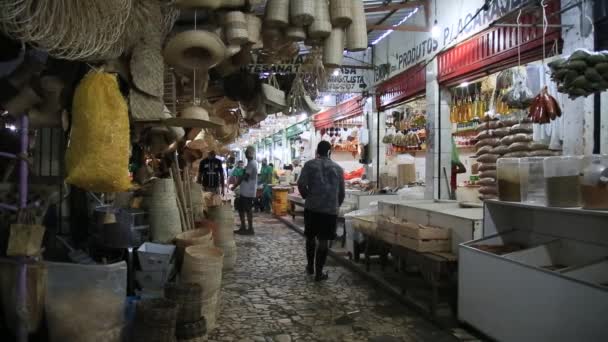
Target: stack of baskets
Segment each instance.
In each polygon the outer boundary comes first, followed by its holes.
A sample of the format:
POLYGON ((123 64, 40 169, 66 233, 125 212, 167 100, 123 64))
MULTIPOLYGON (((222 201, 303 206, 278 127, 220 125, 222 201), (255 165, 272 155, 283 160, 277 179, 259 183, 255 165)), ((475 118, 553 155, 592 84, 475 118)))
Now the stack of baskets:
POLYGON ((175 239, 176 249, 176 265, 179 269, 182 265, 185 249, 190 246, 201 245, 207 247, 213 247, 213 242, 211 229, 207 228, 199 228, 189 231, 183 232, 177 235, 175 239))
POLYGON ((213 247, 206 247, 202 245, 186 247, 181 272, 181 278, 182 283, 195 283, 200 285, 201 289, 201 316, 205 317, 207 332, 215 328, 217 315, 219 314, 219 303, 221 287, 223 261, 224 255, 221 249, 213 247))
POLYGON ((192 342, 201 340, 206 332, 206 323, 205 318, 201 315, 202 311, 202 289, 200 285, 195 283, 185 283, 181 284, 169 283, 164 290, 165 298, 175 303, 179 306, 176 323, 176 336, 178 341, 187 341, 192 342))
POLYGON ((155 341, 170 342, 175 341, 176 325, 177 317, 179 308, 177 304, 169 300, 160 298, 144 300, 137 303, 135 320, 133 330, 133 335, 131 340, 135 342, 142 342, 155 341))
POLYGON ((215 223, 214 229, 212 230, 213 236, 213 241, 216 247, 222 249, 224 256, 224 263, 223 270, 229 270, 233 269, 236 262, 237 254, 236 243, 235 243, 233 230, 234 224, 234 212, 230 205, 220 205, 222 206, 210 207, 208 210, 209 219, 215 223))
POLYGON ((177 204, 176 191, 173 179, 169 178, 163 179, 159 178, 154 180, 148 194, 144 201, 144 204, 149 214, 151 233, 151 241, 159 243, 170 243, 174 238, 178 234, 182 231, 179 210, 177 204))

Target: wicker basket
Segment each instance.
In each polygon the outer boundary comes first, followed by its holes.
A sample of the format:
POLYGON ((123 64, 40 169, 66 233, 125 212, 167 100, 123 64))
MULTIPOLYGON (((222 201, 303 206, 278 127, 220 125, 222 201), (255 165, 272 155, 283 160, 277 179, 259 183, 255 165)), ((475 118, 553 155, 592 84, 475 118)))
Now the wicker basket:
POLYGON ((184 260, 181 270, 181 281, 189 283, 196 283, 200 285, 203 291, 202 298, 205 299, 212 297, 218 292, 221 286, 223 262, 224 255, 221 249, 213 247, 206 247, 201 245, 187 247, 185 251, 184 260))
POLYGON ((176 6, 182 8, 200 8, 215 9, 219 8, 223 1, 224 0, 176 0, 175 3, 176 6))
POLYGON ((290 23, 295 26, 302 27, 310 25, 315 20, 314 3, 315 0, 295 0, 290 2, 290 23))
POLYGON ((330 0, 330 5, 331 23, 334 28, 345 28, 349 26, 352 22, 352 5, 353 1, 357 1, 362 2, 361 0, 330 0))
POLYGON ((286 31, 286 35, 288 40, 293 41, 304 41, 306 38, 306 32, 304 28, 302 27, 288 27, 286 31))
POLYGON ((226 40, 230 45, 237 45, 239 46, 248 42, 249 38, 247 21, 246 17, 244 13, 239 11, 231 11, 226 13, 224 19, 225 27, 224 29, 226 40))
POLYGON ((288 26, 289 22, 289 12, 290 0, 268 0, 266 7, 265 17, 264 22, 266 26, 271 27, 284 27, 288 26))
POLYGON ((247 14, 246 16, 248 36, 248 42, 251 44, 258 44, 261 40, 262 20, 254 14, 247 14))
POLYGON ((177 235, 175 239, 176 249, 176 262, 179 269, 183 261, 184 252, 187 247, 195 245, 203 245, 209 247, 213 246, 212 234, 210 229, 206 228, 202 228, 183 232, 177 235))
POLYGON ((163 328, 168 327, 175 327, 179 307, 177 304, 170 300, 159 298, 143 300, 137 303, 136 310, 136 324, 151 327, 159 327, 163 328))
POLYGON ((269 106, 271 106, 279 111, 287 107, 285 92, 280 89, 277 81, 275 76, 271 75, 269 78, 269 84, 262 84, 262 92, 264 103, 269 106))
POLYGON ((176 322, 179 324, 197 322, 201 320, 202 298, 202 289, 200 285, 195 283, 188 283, 182 284, 168 283, 165 287, 164 291, 165 297, 179 305, 179 308, 176 322))
POLYGON ((205 335, 206 331, 207 331, 206 326, 206 322, 204 316, 198 320, 198 321, 180 324, 177 325, 176 330, 176 336, 178 341, 190 341, 194 339, 198 339, 205 335))
POLYGON ((171 178, 164 179, 158 178, 153 181, 151 191, 149 196, 145 198, 144 204, 148 210, 152 237, 152 241, 162 243, 167 243, 172 241, 176 235, 182 231, 179 213, 176 203, 176 192, 174 182, 171 178))
POLYGON ((223 249, 224 253, 224 258, 223 271, 228 271, 233 269, 236 263, 237 257, 237 248, 235 243, 231 244, 233 245, 222 246, 221 248, 223 249))
POLYGON ((366 18, 364 10, 363 2, 359 0, 352 0, 352 23, 348 27, 346 31, 346 49, 349 51, 363 51, 367 49, 368 45, 368 38, 367 33, 366 18))
POLYGON ((207 209, 209 219, 215 223, 215 225, 212 230, 214 244, 218 247, 229 246, 234 245, 234 235, 233 231, 234 223, 234 212, 229 204, 207 209))
POLYGON ((308 27, 308 37, 315 39, 322 39, 326 38, 331 34, 332 26, 330 21, 329 6, 327 0, 314 0, 315 18, 314 22, 308 27))
POLYGON ((326 67, 333 68, 340 67, 342 63, 343 58, 344 42, 344 30, 340 28, 333 28, 331 33, 329 37, 325 40, 324 44, 323 55, 323 62, 326 67))

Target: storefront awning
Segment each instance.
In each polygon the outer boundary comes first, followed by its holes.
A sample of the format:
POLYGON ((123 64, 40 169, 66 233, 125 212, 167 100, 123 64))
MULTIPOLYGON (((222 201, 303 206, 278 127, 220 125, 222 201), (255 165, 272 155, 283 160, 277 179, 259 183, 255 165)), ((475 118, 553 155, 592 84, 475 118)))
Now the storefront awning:
POLYGON ((376 92, 376 104, 379 111, 383 111, 392 106, 394 106, 407 100, 425 93, 426 85, 426 69, 423 62, 411 67, 397 75, 385 81, 378 86, 376 92))
POLYGON ((313 118, 314 125, 317 130, 331 127, 335 121, 342 120, 357 116, 362 115, 364 103, 362 96, 356 96, 338 105, 316 115, 313 118))
MULTIPOLYGON (((513 19, 506 22, 500 21, 489 28, 460 43, 437 56, 438 64, 438 80, 440 84, 449 86, 462 82, 471 80, 518 65, 538 60, 543 57, 543 38, 542 15, 538 16, 538 12, 528 12, 521 15, 519 30, 513 19)), ((551 0, 547 2, 546 13, 549 25, 544 39, 545 43, 545 55, 550 56, 555 49, 561 47, 561 18, 559 14, 561 6, 559 0, 551 0)))

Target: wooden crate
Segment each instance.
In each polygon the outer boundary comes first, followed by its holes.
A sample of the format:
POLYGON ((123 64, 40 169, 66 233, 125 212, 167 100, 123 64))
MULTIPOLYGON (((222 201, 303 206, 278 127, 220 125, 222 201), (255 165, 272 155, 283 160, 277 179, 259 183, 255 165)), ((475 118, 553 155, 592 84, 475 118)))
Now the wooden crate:
POLYGON ((451 249, 451 240, 421 240, 413 239, 403 235, 399 235, 398 241, 399 245, 418 252, 449 252, 451 249))
POLYGON ((451 237, 450 230, 443 228, 435 227, 419 224, 412 222, 402 222, 404 223, 395 224, 396 228, 398 234, 408 237, 412 239, 421 240, 449 240, 451 237))

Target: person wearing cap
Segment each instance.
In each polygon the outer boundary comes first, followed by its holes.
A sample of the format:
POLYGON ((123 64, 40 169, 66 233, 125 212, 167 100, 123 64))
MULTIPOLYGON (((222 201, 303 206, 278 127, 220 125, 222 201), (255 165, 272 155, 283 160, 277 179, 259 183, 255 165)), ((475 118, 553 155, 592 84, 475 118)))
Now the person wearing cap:
POLYGON ((238 198, 238 206, 237 204, 240 220, 240 228, 234 232, 237 234, 244 235, 254 235, 253 222, 253 214, 252 210, 254 201, 256 196, 257 184, 257 178, 258 166, 255 160, 255 150, 253 146, 248 146, 245 152, 245 155, 248 162, 243 174, 238 179, 235 188, 239 186, 240 192, 238 198), (247 218, 247 227, 245 224, 245 218, 247 218))
POLYGON ((339 165, 330 159, 331 151, 331 144, 326 141, 322 141, 317 145, 316 158, 305 163, 297 183, 300 194, 305 200, 305 228, 307 265, 306 270, 309 275, 315 274, 315 281, 321 281, 327 279, 328 275, 323 273, 323 268, 327 257, 330 241, 336 238, 337 217, 339 208, 343 202, 345 197, 344 171, 339 165))
POLYGON ((216 156, 215 151, 211 150, 206 158, 200 161, 199 168, 199 174, 198 181, 202 186, 204 191, 219 194, 221 188, 221 195, 224 195, 225 191, 224 172, 221 159, 220 161, 216 156))

